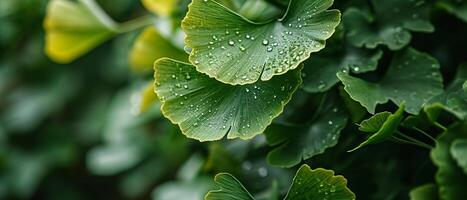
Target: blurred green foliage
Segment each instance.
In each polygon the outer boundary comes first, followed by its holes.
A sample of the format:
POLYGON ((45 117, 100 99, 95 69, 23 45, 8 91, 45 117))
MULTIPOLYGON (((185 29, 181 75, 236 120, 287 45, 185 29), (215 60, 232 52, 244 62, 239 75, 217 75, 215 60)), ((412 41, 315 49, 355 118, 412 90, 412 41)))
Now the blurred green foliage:
MULTIPOLYGON (((161 105, 153 91, 153 61, 166 56, 187 62, 191 49, 184 48, 184 34, 180 26, 191 0, 160 1, 156 0, 96 0, 97 5, 117 24, 118 31, 76 55, 65 64, 57 64, 58 59, 46 54, 46 27, 44 23, 49 2, 66 0, 0 0, 0 199, 108 199, 201 200, 208 191, 219 189, 214 180, 216 173, 226 172, 235 176, 256 199, 279 199, 287 194, 300 163, 307 164, 313 168, 323 167, 345 176, 349 187, 359 199, 391 200, 408 199, 422 199, 436 195, 446 200, 467 198, 465 192, 467 177, 465 168, 466 100, 466 49, 467 45, 466 0, 436 0, 423 1, 423 10, 415 10, 404 1, 396 1, 385 4, 376 1, 350 0, 336 1, 332 7, 345 13, 341 23, 323 51, 315 54, 307 61, 301 74, 304 82, 281 114, 265 132, 249 140, 224 140, 202 143, 185 137, 178 126, 166 119, 160 109, 161 105), (399 108, 396 125, 386 121, 405 101, 389 102, 371 101, 373 117, 344 86, 356 86, 334 76, 339 71, 352 74, 350 78, 364 80, 365 84, 376 85, 383 77, 396 85, 402 83, 391 77, 385 76, 406 45, 426 54, 436 60, 445 90, 435 98, 416 105, 410 115, 399 108), (360 129, 371 129, 374 134, 408 136, 404 141, 384 142, 367 146, 351 153, 346 152, 365 140, 369 134, 360 134, 358 125, 364 118, 369 119, 360 124, 360 129), (404 14, 397 17, 385 10, 402 7, 404 14), (423 19, 413 21, 411 12, 421 15, 423 19), (402 26, 401 30, 388 26, 402 26), (385 123, 392 127, 384 129, 385 123)), ((223 5, 253 20, 262 20, 284 14, 288 0, 217 0, 223 5)), ((392 96, 381 89, 370 91, 392 100, 392 96)), ((355 94, 367 97, 369 89, 355 94)), ((77 29, 70 34, 84 34, 77 29)), ((411 85, 412 78, 406 78, 407 85, 411 85)), ((90 0, 75 0, 74 3, 85 2, 90 0)), ((62 46, 57 52, 68 50, 62 46)), ((80 40, 71 40, 79 45, 80 40)))

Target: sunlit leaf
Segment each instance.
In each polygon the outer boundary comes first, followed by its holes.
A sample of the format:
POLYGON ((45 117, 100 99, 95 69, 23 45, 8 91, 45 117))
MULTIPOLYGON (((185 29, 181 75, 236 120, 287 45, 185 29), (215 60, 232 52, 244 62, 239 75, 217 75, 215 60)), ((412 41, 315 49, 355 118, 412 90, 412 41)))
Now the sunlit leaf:
POLYGON ((452 156, 457 163, 459 167, 461 167, 466 175, 467 175, 467 139, 457 139, 455 140, 454 140, 450 148, 450 151, 452 156))
POLYGON ((179 125, 181 130, 187 137, 196 139, 201 141, 218 140, 227 135, 227 138, 240 138, 247 139, 263 132, 273 119, 279 115, 301 82, 298 69, 282 76, 279 76, 266 82, 258 82, 254 84, 234 86, 221 83, 216 80, 198 72, 192 65, 168 59, 159 59, 155 65, 155 90, 162 103, 162 111, 164 115, 174 123, 179 125))
POLYGON ((431 158, 434 163, 438 168, 438 170, 435 177, 439 190, 440 199, 445 200, 452 200, 465 199, 467 196, 467 190, 464 188, 467 184, 467 175, 463 171, 457 164, 450 152, 450 149, 454 141, 462 139, 463 140, 467 139, 467 122, 455 124, 451 127, 437 139, 437 144, 435 148, 431 150, 431 158))
POLYGON ((68 0, 50 0, 47 10, 47 15, 44 21, 44 27, 46 31, 46 42, 45 51, 48 56, 55 61, 61 63, 69 63, 86 53, 101 43, 113 36, 117 31, 117 24, 108 17, 93 0, 80 0, 76 2, 68 0))
POLYGON ((375 144, 386 140, 390 138, 396 131, 398 126, 401 122, 403 118, 404 108, 404 104, 402 104, 397 111, 393 114, 388 115, 387 112, 379 113, 367 120, 363 122, 360 128, 363 128, 364 131, 376 131, 365 141, 355 148, 349 151, 354 151, 364 146, 371 144, 375 144), (386 118, 384 122, 382 123, 383 118, 386 118))
POLYGON ((409 194, 410 198, 410 200, 438 200, 438 193, 436 185, 435 185, 431 183, 430 184, 426 184, 421 186, 419 186, 411 190, 409 194))
POLYGON ((188 55, 173 44, 169 40, 165 38, 157 31, 155 27, 148 27, 140 34, 133 45, 132 49, 130 53, 130 63, 135 71, 149 71, 153 69, 154 62, 158 59, 164 57, 169 57, 177 60, 186 61, 188 60, 188 55))
POLYGON ((309 92, 322 92, 326 91, 337 83, 339 80, 336 75, 337 72, 347 71, 351 71, 354 73, 362 73, 374 70, 377 68, 378 61, 382 56, 382 51, 373 51, 347 46, 338 54, 321 55, 313 57, 306 62, 305 67, 302 72, 303 75, 304 89, 309 92))
POLYGON ((337 176, 334 175, 334 171, 320 168, 313 170, 312 171, 308 165, 303 165, 298 171, 295 176, 291 187, 286 196, 284 200, 291 200, 314 199, 327 199, 352 200, 356 199, 355 195, 347 186, 347 181, 344 177, 339 175, 337 176))
POLYGON ((323 153, 325 149, 336 145, 341 131, 345 126, 348 118, 344 111, 344 109, 335 102, 333 103, 325 104, 323 108, 318 113, 314 114, 319 117, 309 124, 303 125, 274 124, 266 129, 265 133, 269 144, 277 146, 268 154, 268 162, 273 165, 283 167, 291 167, 299 163, 303 160, 309 159, 313 156, 323 153))
POLYGON ((160 16, 166 17, 171 15, 176 9, 180 2, 180 0, 142 0, 143 5, 149 10, 160 16))
POLYGON ((287 12, 283 18, 262 23, 255 23, 250 21, 217 2, 213 0, 194 0, 191 4, 187 15, 181 25, 187 35, 185 42, 187 46, 191 48, 190 61, 196 66, 197 70, 217 79, 222 82, 235 85, 253 83, 260 79, 269 80, 275 75, 279 75, 296 68, 300 63, 308 58, 312 52, 316 52, 324 48, 325 42, 333 33, 340 20, 340 13, 336 10, 327 10, 332 4, 332 0, 319 0, 315 1, 301 0, 292 0, 287 12))
POLYGON ((338 73, 338 76, 344 85, 347 92, 353 99, 361 103, 370 113, 374 113, 377 104, 385 103, 389 100, 400 106, 404 101, 406 106, 406 111, 413 114, 418 114, 422 107, 424 105, 435 96, 440 94, 443 90, 442 78, 439 71, 439 64, 435 59, 425 54, 409 48, 395 55, 389 67, 388 71, 380 81, 376 83, 366 81, 349 75, 345 73, 338 73))
POLYGON ((381 44, 385 45, 392 50, 397 50, 402 48, 410 42, 411 38, 410 31, 421 32, 434 32, 434 27, 429 21, 430 3, 425 1, 418 1, 396 0, 387 1, 371 0, 374 13, 367 13, 364 11, 354 8, 347 9, 343 17, 345 26, 348 31, 347 35, 349 42, 356 46, 360 47, 364 46, 368 48, 374 48, 381 44))

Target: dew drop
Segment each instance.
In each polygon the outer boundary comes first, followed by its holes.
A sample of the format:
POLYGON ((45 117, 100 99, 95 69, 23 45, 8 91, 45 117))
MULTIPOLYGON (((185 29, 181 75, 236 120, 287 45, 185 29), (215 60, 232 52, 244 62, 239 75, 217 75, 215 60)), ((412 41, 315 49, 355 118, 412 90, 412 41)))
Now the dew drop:
POLYGON ((235 42, 231 40, 227 43, 231 46, 234 46, 235 44, 235 42))
POLYGON ((269 44, 269 41, 265 39, 262 41, 262 44, 266 46, 267 45, 269 44))

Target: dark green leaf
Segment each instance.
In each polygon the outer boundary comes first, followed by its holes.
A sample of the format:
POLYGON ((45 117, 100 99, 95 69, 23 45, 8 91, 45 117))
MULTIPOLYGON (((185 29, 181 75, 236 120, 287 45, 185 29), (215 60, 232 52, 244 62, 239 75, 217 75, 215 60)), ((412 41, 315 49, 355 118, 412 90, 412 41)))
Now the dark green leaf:
POLYGON ((374 12, 375 13, 365 13, 365 12, 355 8, 350 8, 345 12, 343 17, 345 26, 348 30, 347 35, 349 42, 356 46, 360 47, 364 46, 368 48, 374 48, 381 44, 388 46, 392 50, 397 50, 402 48, 408 44, 411 39, 411 35, 409 31, 426 32, 434 32, 434 27, 429 21, 430 2, 421 1, 393 0, 389 1, 371 0, 374 12))
POLYGON ((326 148, 336 145, 340 135, 341 130, 345 127, 348 118, 343 108, 338 105, 338 101, 337 102, 325 104, 319 113, 314 114, 319 117, 308 125, 301 126, 282 124, 274 124, 267 128, 265 132, 269 145, 276 145, 276 148, 269 152, 268 157, 268 162, 273 165, 283 167, 291 167, 298 164, 302 161, 324 152, 326 148))
POLYGON ((410 198, 410 200, 438 200, 438 193, 436 185, 435 185, 431 183, 430 184, 426 184, 421 186, 419 186, 411 190, 409 194, 410 198))
POLYGON ((437 144, 435 148, 431 152, 431 158, 434 163, 438 168, 435 179, 439 188, 440 199, 447 200, 454 200, 465 199, 467 196, 467 190, 464 188, 467 184, 467 174, 463 173, 463 171, 457 164, 455 160, 451 155, 450 150, 452 143, 456 140, 463 139, 467 139, 467 122, 455 124, 451 127, 437 139, 437 144))
POLYGON ((457 163, 463 170, 466 175, 467 175, 467 139, 458 139, 454 140, 450 148, 450 151, 452 156, 457 163))
POLYGON ((439 71, 439 65, 437 61, 428 55, 409 48, 396 54, 391 63, 388 71, 382 79, 376 83, 368 82, 358 78, 353 77, 345 73, 338 73, 338 76, 344 85, 347 92, 353 99, 361 103, 370 113, 374 113, 377 104, 382 103, 386 103, 389 99, 400 106, 404 101, 406 106, 406 111, 413 114, 418 114, 423 105, 435 96, 443 92, 442 78, 439 71))

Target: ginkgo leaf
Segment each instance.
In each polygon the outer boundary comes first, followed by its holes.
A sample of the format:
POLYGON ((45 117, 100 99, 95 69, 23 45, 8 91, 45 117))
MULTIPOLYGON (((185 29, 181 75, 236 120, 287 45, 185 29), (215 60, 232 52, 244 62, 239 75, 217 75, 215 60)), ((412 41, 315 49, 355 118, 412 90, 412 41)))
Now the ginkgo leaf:
POLYGON ((219 140, 227 134, 227 139, 238 138, 247 139, 263 132, 273 119, 281 113, 285 105, 290 100, 291 96, 301 83, 300 72, 298 69, 282 76, 279 76, 266 82, 258 82, 254 84, 235 86, 221 83, 214 79, 210 78, 206 75, 198 72, 192 65, 168 59, 160 59, 155 64, 155 90, 162 103, 162 111, 164 115, 174 123, 179 125, 181 130, 187 137, 197 139, 201 141, 214 140, 219 140))
POLYGON ((142 0, 143 5, 149 10, 152 12, 153 12, 160 16, 165 17, 170 16, 176 9, 180 2, 180 0, 142 0))
POLYGON ((436 185, 432 183, 431 183, 420 186, 419 186, 411 190, 409 194, 410 198, 410 200, 438 200, 438 193, 436 185))
POLYGON ((378 113, 369 118, 370 119, 363 120, 359 126, 359 130, 365 132, 373 133, 378 132, 387 120, 390 115, 391 117, 391 113, 389 112, 380 112, 382 113, 378 113))
POLYGON ((255 200, 252 196, 238 180, 233 176, 227 173, 220 173, 215 176, 215 182, 220 188, 217 190, 212 190, 207 193, 205 197, 205 200, 255 200))
POLYGON ((452 156, 457 163, 459 167, 461 167, 466 175, 467 175, 467 139, 457 139, 455 140, 454 140, 450 148, 450 151, 452 156))
POLYGON ((324 48, 325 42, 334 32, 335 28, 340 23, 340 12, 336 10, 327 10, 332 4, 333 0, 318 0, 314 1, 302 0, 291 0, 286 14, 280 19, 262 23, 255 23, 243 17, 214 0, 193 0, 189 7, 189 11, 181 24, 187 36, 185 40, 187 46, 191 48, 190 60, 196 67, 198 71, 207 74, 221 82, 234 85, 254 83, 258 80, 269 80, 275 75, 279 75, 296 68, 300 63, 308 58, 312 52, 316 52, 324 48))
POLYGON ((402 122, 403 118, 404 108, 404 104, 402 104, 396 112, 387 116, 386 112, 379 113, 369 119, 364 121, 365 124, 363 126, 365 131, 376 130, 368 139, 355 148, 348 152, 354 151, 364 146, 371 144, 375 144, 386 140, 393 136, 397 130, 398 125, 402 122), (381 122, 381 118, 387 118, 382 124, 381 122), (377 130, 376 127, 380 127, 377 130))
POLYGON ((435 97, 429 102, 430 106, 435 106, 440 103, 445 106, 443 108, 454 114, 457 118, 463 119, 467 118, 467 93, 466 89, 467 71, 467 63, 459 65, 458 71, 455 77, 444 93, 439 95, 435 97))
POLYGON ((118 25, 108 17, 93 0, 80 0, 76 2, 68 0, 51 0, 48 5, 47 12, 44 22, 44 27, 46 31, 46 39, 45 51, 48 56, 56 62, 63 63, 69 63, 86 53, 118 32, 118 25))
POLYGON ((356 199, 355 195, 347 186, 347 181, 342 175, 335 176, 333 171, 320 168, 313 170, 307 165, 303 165, 298 171, 295 176, 291 187, 286 196, 283 200, 291 200, 314 199, 353 200, 356 199))
POLYGON ((439 65, 436 60, 428 55, 409 48, 395 55, 389 67, 388 71, 380 81, 376 83, 366 81, 349 75, 345 73, 338 73, 338 77, 344 85, 344 88, 353 99, 361 103, 370 113, 375 113, 376 104, 385 103, 389 100, 400 106, 404 101, 406 106, 406 111, 413 114, 418 114, 422 107, 435 96, 440 94, 443 90, 442 78, 439 69, 439 65))
POLYGON ((377 68, 378 61, 382 56, 382 50, 374 51, 348 46, 343 48, 338 54, 330 54, 320 55, 326 51, 326 49, 318 55, 310 59, 305 62, 305 67, 302 72, 304 85, 303 86, 304 90, 314 93, 327 91, 339 81, 336 75, 339 72, 348 72, 349 70, 354 73, 362 73, 374 70, 377 68))
POLYGON ((277 147, 272 150, 270 151, 267 157, 269 163, 275 166, 286 167, 291 167, 299 163, 316 155, 323 153, 325 149, 336 145, 341 131, 347 123, 348 117, 345 113, 343 108, 336 103, 332 103, 326 104, 316 116, 320 116, 308 125, 301 125, 301 126, 282 124, 274 124, 267 128, 265 132, 268 143, 277 147))
POLYGON ((347 35, 349 42, 356 46, 360 47, 364 46, 368 48, 374 48, 382 43, 392 50, 397 50, 402 48, 408 44, 411 39, 411 35, 409 31, 424 32, 434 32, 434 27, 429 21, 430 2, 422 1, 395 0, 387 1, 371 0, 374 13, 367 13, 364 11, 354 8, 348 9, 344 14, 343 19, 346 29, 348 30, 347 35))
POLYGON ((467 22, 467 1, 463 0, 441 0, 443 1, 439 1, 439 5, 440 5, 446 9, 449 12, 453 14, 464 21, 465 22, 467 22))
MULTIPOLYGON (((284 200, 320 199, 352 200, 356 198, 354 193, 347 187, 347 181, 342 175, 335 176, 333 171, 320 168, 313 170, 307 165, 302 165, 295 175, 293 182, 284 200)), ((206 200, 255 200, 255 199, 236 178, 229 174, 225 173, 221 173, 215 176, 215 181, 220 188, 217 190, 211 190, 205 197, 206 200)))
POLYGON ((438 168, 438 170, 435 177, 439 190, 440 199, 447 200, 453 200, 464 199, 467 195, 467 190, 464 188, 467 184, 467 175, 463 171, 457 164, 455 160, 451 154, 450 149, 454 141, 460 139, 464 140, 467 139, 467 123, 457 123, 452 126, 437 139, 437 143, 435 148, 431 152, 431 158, 433 162, 438 168))
POLYGON ((134 43, 132 49, 130 53, 130 63, 135 71, 145 71, 152 70, 155 61, 160 58, 165 57, 169 57, 178 60, 184 61, 188 61, 188 55, 184 52, 178 48, 158 32, 155 27, 148 27, 140 34, 134 43))

